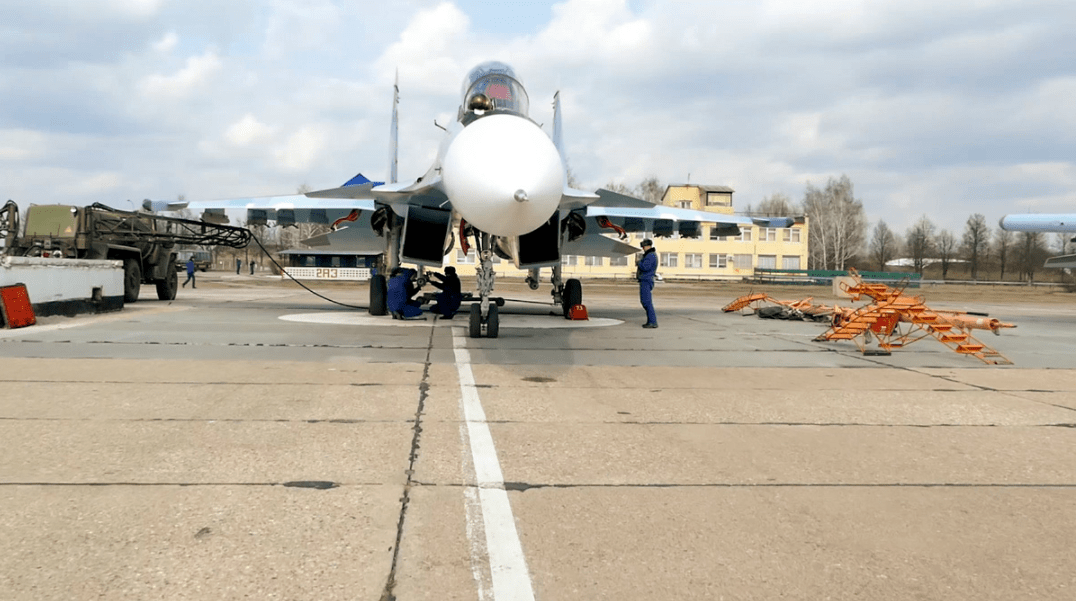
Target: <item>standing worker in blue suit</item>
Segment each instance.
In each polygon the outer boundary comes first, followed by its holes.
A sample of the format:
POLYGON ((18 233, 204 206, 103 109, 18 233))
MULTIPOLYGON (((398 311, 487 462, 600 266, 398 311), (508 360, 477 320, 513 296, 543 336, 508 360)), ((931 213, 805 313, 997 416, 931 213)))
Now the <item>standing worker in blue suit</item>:
POLYGON ((192 284, 192 289, 196 288, 195 272, 196 270, 195 264, 191 256, 186 263, 186 268, 187 278, 182 285, 184 288, 188 282, 192 284))
POLYGON ((640 288, 640 301, 647 314, 647 321, 642 328, 658 328, 656 314, 653 306, 652 293, 658 265, 658 261, 651 239, 647 238, 641 242, 641 246, 644 251, 643 257, 637 263, 637 277, 640 288))

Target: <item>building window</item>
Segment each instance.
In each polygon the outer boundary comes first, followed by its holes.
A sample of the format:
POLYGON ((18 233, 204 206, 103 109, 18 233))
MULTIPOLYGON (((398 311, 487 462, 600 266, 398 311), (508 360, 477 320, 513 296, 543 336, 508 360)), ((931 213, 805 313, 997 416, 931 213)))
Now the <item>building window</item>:
POLYGON ((685 254, 685 267, 695 269, 702 269, 702 254, 694 253, 685 254))
POLYGON ((712 241, 724 241, 727 237, 718 235, 719 229, 718 227, 711 227, 710 230, 709 239, 712 241))
POLYGON ((752 260, 753 256, 750 254, 735 254, 734 257, 734 267, 737 269, 752 269, 752 260))
POLYGON ((723 254, 709 254, 709 268, 718 268, 722 269, 727 268, 728 264, 727 255, 723 254))
POLYGON ((465 254, 460 249, 456 249, 456 264, 475 264, 475 251, 471 250, 465 254))
POLYGON ((578 257, 574 255, 563 255, 562 258, 562 266, 576 266, 578 262, 578 257))
POLYGON ((687 209, 691 209, 692 207, 692 201, 688 200, 682 200, 677 202, 677 206, 678 208, 687 209))
POLYGON ((617 257, 612 257, 610 260, 610 266, 628 266, 628 256, 619 256, 617 257))
POLYGON ((787 228, 783 230, 783 242, 800 243, 801 241, 801 234, 799 228, 787 228))
POLYGON ((594 256, 585 256, 585 266, 602 266, 603 262, 602 257, 594 256))
POLYGON ((748 227, 741 229, 739 240, 742 242, 752 242, 752 228, 748 227))
POLYGON ((797 270, 801 269, 801 256, 782 256, 782 269, 793 270, 797 270))
POLYGON ((660 253, 660 265, 663 267, 669 267, 674 268, 678 266, 678 253, 660 253))
POLYGON ((760 230, 760 241, 773 242, 777 241, 777 228, 765 228, 760 230))
POLYGON ((730 197, 725 194, 709 192, 706 197, 706 202, 707 206, 730 206, 729 201, 730 197))
POLYGON ((758 255, 757 267, 760 269, 776 269, 776 255, 758 255))

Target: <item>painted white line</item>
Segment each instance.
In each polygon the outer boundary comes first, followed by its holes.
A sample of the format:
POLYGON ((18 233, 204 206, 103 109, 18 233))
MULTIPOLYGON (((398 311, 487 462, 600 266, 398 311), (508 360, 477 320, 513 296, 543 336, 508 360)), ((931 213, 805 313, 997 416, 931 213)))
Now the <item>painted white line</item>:
MULTIPOLYGON (((486 552, 492 584, 492 599, 499 601, 534 601, 533 588, 518 534, 492 437, 481 403, 471 367, 471 359, 462 328, 453 328, 453 345, 461 392, 461 407, 478 489, 478 503, 485 532, 486 552)), ((482 584, 479 580, 479 593, 482 598, 482 584)), ((476 529, 468 527, 469 536, 476 529)))

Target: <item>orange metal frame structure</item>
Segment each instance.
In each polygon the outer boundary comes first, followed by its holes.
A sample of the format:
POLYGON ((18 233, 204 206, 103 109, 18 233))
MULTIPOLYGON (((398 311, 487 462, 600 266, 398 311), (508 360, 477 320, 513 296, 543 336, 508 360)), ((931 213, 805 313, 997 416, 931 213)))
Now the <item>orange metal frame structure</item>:
POLYGON ((867 296, 873 302, 858 308, 831 307, 811 304, 811 297, 800 301, 781 301, 760 293, 743 296, 724 307, 725 312, 738 311, 749 307, 756 311, 763 302, 782 305, 807 315, 813 315, 825 310, 831 314, 831 328, 814 339, 818 341, 850 340, 865 354, 879 354, 866 346, 875 338, 881 352, 887 354, 893 349, 902 348, 925 338, 933 338, 957 353, 974 356, 985 363, 995 365, 1011 365, 1012 361, 971 335, 971 329, 986 329, 999 336, 1001 329, 1017 327, 986 316, 966 312, 933 310, 926 305, 922 296, 905 296, 904 287, 894 288, 882 283, 865 282, 853 268, 848 273, 854 280, 853 284, 841 283, 841 289, 855 301, 867 296))

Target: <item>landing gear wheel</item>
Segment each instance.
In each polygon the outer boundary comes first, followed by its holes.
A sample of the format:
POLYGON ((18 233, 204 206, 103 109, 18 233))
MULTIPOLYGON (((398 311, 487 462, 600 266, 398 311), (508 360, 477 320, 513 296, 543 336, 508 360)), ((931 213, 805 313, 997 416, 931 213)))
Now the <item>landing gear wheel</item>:
POLYGON ((565 283, 562 299, 563 316, 568 319, 571 307, 582 304, 582 291, 581 282, 577 279, 568 279, 565 283))
POLYGON ((175 269, 169 269, 166 278, 156 281, 156 288, 158 299, 164 301, 171 301, 175 299, 177 295, 178 285, 178 275, 175 269))
POLYGON ((141 267, 138 260, 133 258, 124 259, 124 301, 127 303, 133 303, 138 300, 141 286, 142 278, 141 267))
POLYGON ((499 333, 499 326, 498 305, 492 303, 489 308, 486 324, 486 337, 491 338, 497 338, 499 333))
POLYGON ((382 316, 387 314, 387 306, 386 302, 387 294, 387 286, 385 277, 382 275, 374 275, 370 281, 370 291, 369 314, 377 316, 382 316))
POLYGON ((482 338, 481 323, 481 306, 477 303, 473 303, 470 308, 469 321, 469 336, 472 338, 482 338))

